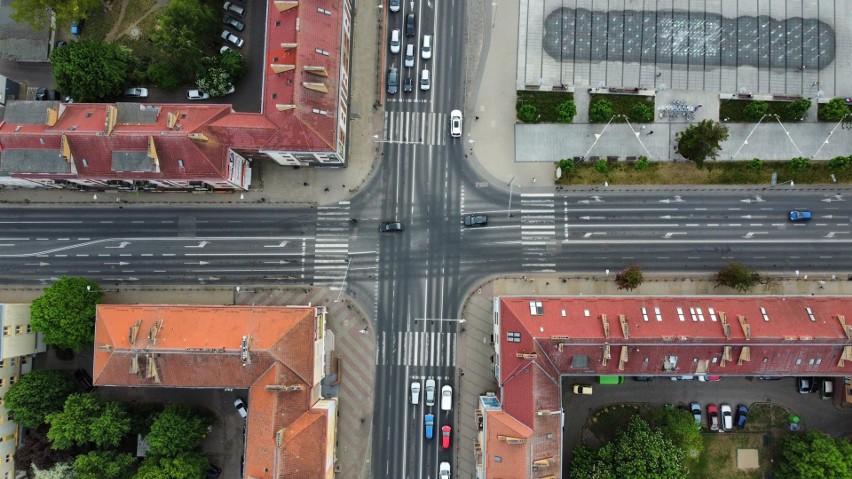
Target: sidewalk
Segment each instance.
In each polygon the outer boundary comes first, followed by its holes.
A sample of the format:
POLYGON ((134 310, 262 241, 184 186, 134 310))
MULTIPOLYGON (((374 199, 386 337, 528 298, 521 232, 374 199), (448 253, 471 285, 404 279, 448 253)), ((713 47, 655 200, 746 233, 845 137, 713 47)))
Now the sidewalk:
MULTIPOLYGON (((491 343, 493 298, 499 296, 615 296, 637 296, 737 295, 735 291, 724 288, 715 288, 710 274, 656 275, 646 274, 644 283, 632 293, 617 289, 614 272, 609 275, 561 276, 503 276, 486 280, 470 292, 463 305, 461 315, 466 320, 458 344, 459 375, 456 379, 460 393, 457 415, 456 436, 457 477, 475 477, 474 444, 478 430, 475 417, 479 396, 486 392, 496 392, 498 387, 494 374, 494 348, 491 343)), ((765 292, 761 286, 748 295, 816 295, 821 296, 852 295, 852 281, 838 274, 833 280, 831 274, 796 277, 776 277, 779 281, 765 292)))

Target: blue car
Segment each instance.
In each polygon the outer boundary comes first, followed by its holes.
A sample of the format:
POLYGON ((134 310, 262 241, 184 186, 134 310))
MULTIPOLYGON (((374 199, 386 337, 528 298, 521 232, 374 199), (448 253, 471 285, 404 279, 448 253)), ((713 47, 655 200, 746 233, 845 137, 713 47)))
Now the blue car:
POLYGON ((425 435, 426 439, 433 439, 434 419, 434 414, 426 414, 424 418, 425 431, 425 435))
POLYGON ((807 221, 812 220, 812 213, 807 210, 794 210, 789 212, 789 217, 790 221, 794 222, 807 221))

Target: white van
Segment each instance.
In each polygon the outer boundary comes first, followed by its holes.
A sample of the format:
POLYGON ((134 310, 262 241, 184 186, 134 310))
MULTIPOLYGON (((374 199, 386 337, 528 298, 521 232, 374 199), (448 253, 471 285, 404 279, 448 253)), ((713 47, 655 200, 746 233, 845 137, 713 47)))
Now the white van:
POLYGON ((421 388, 421 384, 418 380, 411 383, 410 391, 411 389, 411 404, 415 405, 419 404, 420 394, 421 388))
POLYGON ((441 392, 441 410, 450 411, 452 407, 452 387, 448 385, 443 385, 441 392))

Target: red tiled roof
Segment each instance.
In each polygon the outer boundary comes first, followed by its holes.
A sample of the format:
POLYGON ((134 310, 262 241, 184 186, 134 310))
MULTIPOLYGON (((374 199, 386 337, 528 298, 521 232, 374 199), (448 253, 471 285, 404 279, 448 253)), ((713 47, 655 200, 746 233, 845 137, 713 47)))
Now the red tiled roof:
POLYGON ((98 305, 96 321, 94 364, 94 383, 100 385, 249 389, 245 466, 246 477, 262 478, 321 477, 327 452, 325 447, 315 447, 315 443, 325 445, 327 424, 315 425, 316 419, 326 417, 324 409, 311 412, 319 393, 314 389, 316 308, 310 307, 125 305, 98 305), (287 443, 282 444, 284 454, 279 454, 276 444, 276 431, 289 432, 294 427, 305 431, 291 436, 293 440, 306 441, 311 447, 287 443), (317 466, 313 475, 293 475, 279 464, 286 464, 289 453, 290 461, 304 471, 317 466), (146 367, 153 359, 160 383, 146 377, 146 367), (139 358, 139 374, 130 373, 134 356, 139 358), (135 343, 131 344, 131 328, 139 321, 135 343), (245 336, 248 346, 248 359, 244 359, 241 347, 245 336), (267 389, 268 386, 296 388, 288 391, 267 389), (309 437, 314 433, 323 434, 318 437, 309 437))
POLYGON ((493 410, 485 412, 486 428, 487 432, 485 450, 486 456, 482 458, 486 468, 487 478, 527 478, 530 471, 531 444, 530 439, 534 433, 532 429, 526 426, 504 411, 493 410), (506 441, 498 438, 502 436, 527 440, 519 444, 510 444, 506 441))

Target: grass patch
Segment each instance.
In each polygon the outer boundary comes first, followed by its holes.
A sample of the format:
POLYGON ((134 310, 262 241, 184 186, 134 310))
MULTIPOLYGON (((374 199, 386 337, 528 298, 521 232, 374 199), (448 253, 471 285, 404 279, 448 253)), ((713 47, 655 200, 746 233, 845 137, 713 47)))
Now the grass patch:
POLYGON ((792 411, 785 407, 779 405, 766 403, 762 403, 753 405, 749 410, 748 419, 744 430, 748 432, 761 431, 770 431, 775 434, 779 434, 787 430, 789 422, 789 417, 792 411))
POLYGON ((590 417, 589 429, 601 442, 608 442, 614 440, 617 432, 627 427, 632 417, 637 414, 646 421, 650 423, 653 409, 647 405, 623 403, 604 407, 599 409, 590 417))
POLYGON ((557 108, 562 104, 573 99, 573 93, 569 92, 545 91, 527 91, 517 91, 516 112, 523 104, 528 104, 534 106, 540 116, 539 122, 550 123, 554 123, 558 122, 557 108))
POLYGON ((756 173, 748 168, 748 161, 723 161, 717 162, 709 161, 704 163, 704 168, 698 169, 690 162, 651 162, 645 171, 638 171, 633 163, 619 162, 609 164, 609 171, 604 174, 597 171, 593 162, 586 162, 576 165, 572 174, 555 182, 560 185, 582 185, 601 184, 606 181, 614 185, 636 185, 669 184, 673 185, 694 184, 723 185, 756 184, 769 185, 772 171, 778 172, 778 182, 793 180, 798 184, 824 184, 832 182, 830 175, 834 173, 838 183, 852 183, 852 167, 842 171, 832 171, 828 168, 827 161, 813 161, 807 170, 794 174, 788 172, 788 161, 765 161, 761 170, 756 173))
MULTIPOLYGON (((656 116, 654 97, 650 96, 611 94, 591 94, 590 109, 596 100, 605 99, 612 104, 613 115, 626 115, 632 123, 653 123, 653 115, 651 121, 642 121, 635 117, 633 109, 635 104, 647 104, 656 116)), ((614 123, 621 123, 625 122, 623 116, 612 120, 614 123)))
POLYGON ((764 434, 732 433, 705 433, 703 437, 705 446, 704 451, 699 457, 687 460, 688 479, 704 479, 708 478, 721 479, 759 479, 767 476, 771 468, 771 460, 773 452, 770 446, 764 446, 764 434), (738 470, 736 462, 737 448, 758 449, 759 469, 744 471, 738 470))
MULTIPOLYGON (((754 101, 744 100, 724 100, 720 102, 719 118, 727 122, 743 122, 756 123, 756 121, 750 120, 746 115, 745 108, 754 101)), ((786 101, 766 101, 768 107, 767 114, 773 114, 778 115, 782 122, 795 122, 800 120, 790 119, 786 119, 787 113, 787 107, 790 102, 786 101)))

